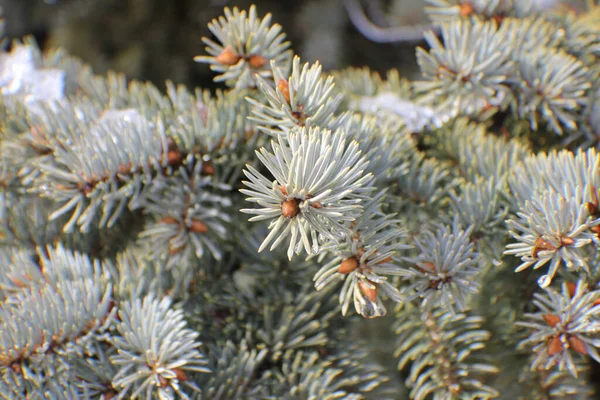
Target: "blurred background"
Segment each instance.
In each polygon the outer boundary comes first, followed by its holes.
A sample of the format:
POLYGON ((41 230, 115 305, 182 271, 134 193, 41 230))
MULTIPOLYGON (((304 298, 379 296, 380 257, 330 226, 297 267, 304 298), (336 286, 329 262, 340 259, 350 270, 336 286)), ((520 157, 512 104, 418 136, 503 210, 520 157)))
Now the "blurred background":
MULTIPOLYGON (((419 41, 397 43, 376 43, 364 37, 350 20, 343 0, 0 0, 0 6, 6 20, 8 37, 16 38, 32 34, 43 49, 61 47, 90 64, 96 73, 103 73, 110 69, 125 73, 130 78, 149 80, 162 88, 167 79, 190 86, 213 87, 213 74, 205 64, 198 64, 193 61, 194 55, 205 54, 201 36, 210 36, 207 26, 208 22, 221 15, 225 6, 247 9, 252 4, 256 4, 260 18, 270 11, 274 20, 282 25, 294 50, 305 61, 321 61, 326 69, 367 65, 382 72, 392 68, 399 68, 404 76, 414 77, 417 71, 414 47, 419 41)), ((423 9, 425 0, 369 0, 362 2, 361 11, 379 26, 400 26, 427 23, 423 9)))
MULTIPOLYGON (((398 27, 423 26, 430 28, 424 12, 425 0, 0 0, 0 5, 7 24, 7 35, 13 39, 33 34, 43 49, 61 47, 90 64, 96 73, 102 74, 110 69, 124 73, 130 78, 149 80, 162 88, 166 79, 189 86, 213 87, 212 74, 207 65, 194 63, 193 56, 205 53, 201 37, 210 35, 206 24, 222 14, 225 6, 245 9, 256 3, 260 17, 271 11, 274 21, 282 25, 294 50, 305 61, 320 61, 326 69, 368 65, 373 69, 381 72, 397 67, 405 78, 416 78, 418 74, 415 58, 415 46, 425 44, 418 40, 408 40, 378 43, 365 37, 357 28, 357 17, 370 21, 362 24, 362 28, 381 27, 380 31, 392 31, 398 27), (349 10, 354 9, 354 18, 349 18, 349 10)), ((567 3, 569 7, 581 7, 587 0, 528 0, 544 7, 552 7, 560 3, 567 3)), ((421 37, 422 29, 416 29, 417 36, 421 37)))
MULTIPOLYGON (((366 65, 380 72, 397 67, 405 78, 417 78, 418 74, 415 58, 415 46, 425 44, 418 40, 383 43, 377 43, 363 36, 357 28, 356 18, 349 18, 349 4, 354 4, 354 15, 372 22, 371 27, 382 27, 384 32, 400 27, 421 26, 429 24, 424 12, 425 0, 0 0, 0 7, 6 20, 8 37, 16 38, 32 34, 43 49, 61 47, 90 64, 96 73, 101 74, 110 69, 124 73, 130 78, 149 80, 162 88, 166 79, 189 86, 213 87, 212 74, 207 65, 194 63, 193 56, 205 53, 201 37, 211 35, 206 26, 208 22, 221 15, 225 6, 247 9, 251 4, 256 4, 260 18, 271 11, 274 21, 282 25, 294 50, 305 62, 318 60, 328 69, 366 65)), ((569 7, 581 7, 587 0, 530 0, 543 7, 552 7, 560 3, 567 3, 569 7)))

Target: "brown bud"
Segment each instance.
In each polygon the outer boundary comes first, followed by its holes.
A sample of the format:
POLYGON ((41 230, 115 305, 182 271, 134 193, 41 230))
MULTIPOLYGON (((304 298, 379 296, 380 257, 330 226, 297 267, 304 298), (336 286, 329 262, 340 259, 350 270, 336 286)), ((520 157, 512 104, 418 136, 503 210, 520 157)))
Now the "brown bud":
POLYGON ((435 270, 435 265, 431 262, 422 262, 421 265, 418 265, 420 268, 427 272, 434 272, 435 270))
POLYGON ((545 321, 550 327, 554 327, 554 326, 561 321, 560 317, 555 315, 549 314, 544 314, 543 317, 545 321))
POLYGON ((570 296, 573 297, 575 293, 577 285, 575 283, 571 282, 567 282, 566 284, 567 288, 568 291, 570 296))
POLYGON ((233 65, 237 64, 241 58, 238 54, 237 55, 231 46, 227 46, 216 58, 216 61, 221 64, 230 66, 233 65))
POLYGON ((287 189, 284 186, 280 185, 279 188, 283 195, 286 196, 288 195, 287 189))
POLYGON ((132 165, 130 161, 128 164, 121 164, 119 167, 119 173, 123 174, 124 175, 130 173, 130 172, 132 165))
POLYGON ((556 250, 556 247, 551 243, 547 241, 541 236, 539 236, 534 245, 534 247, 532 253, 532 257, 537 258, 538 253, 541 251, 545 251, 549 250, 551 251, 556 250))
POLYGON ((348 274, 358 268, 359 264, 358 260, 355 256, 351 256, 343 261, 340 266, 338 270, 339 274, 348 274))
POLYGON ((577 352, 584 355, 588 355, 588 352, 584 342, 576 336, 569 336, 568 338, 568 342, 571 348, 577 352))
MULTIPOLYGON (((116 301, 114 299, 110 299, 108 304, 108 308, 107 312, 110 313, 117 305, 116 301)), ((118 314, 119 313, 115 313, 115 318, 119 319, 118 314)))
POLYGON ((287 218, 293 218, 297 216, 299 214, 300 210, 298 202, 298 200, 294 198, 282 202, 281 207, 281 211, 283 216, 287 218))
POLYGON ((362 281, 364 280, 359 280, 358 283, 360 289, 363 294, 372 302, 376 302, 377 298, 377 286, 373 283, 369 283, 362 281))
POLYGON ((117 396, 119 394, 114 389, 110 389, 109 391, 103 393, 101 398, 104 400, 111 400, 117 396))
POLYGON ((183 154, 177 150, 172 150, 168 151, 167 156, 168 165, 173 166, 180 165, 183 160, 183 154))
POLYGON ((567 236, 565 236, 560 238, 561 241, 561 245, 565 246, 569 246, 574 244, 575 242, 573 239, 567 236))
POLYGON ((188 380, 188 378, 184 371, 179 368, 175 368, 171 371, 174 372, 178 380, 183 382, 188 380))
POLYGON ((262 67, 267 63, 267 59, 265 57, 258 55, 253 55, 248 58, 248 62, 252 68, 257 68, 257 69, 262 67))
POLYGON ((215 171, 214 165, 209 161, 205 162, 203 162, 202 169, 202 173, 205 175, 210 175, 208 176, 214 175, 215 171))
POLYGON ((460 5, 460 15, 463 17, 467 17, 471 16, 474 12, 474 8, 472 4, 468 2, 460 5))
POLYGON ((321 203, 319 202, 314 202, 316 203, 312 203, 311 205, 313 208, 320 209, 323 207, 321 203))
POLYGON ((192 219, 192 222, 188 229, 192 232, 197 233, 207 233, 208 231, 208 227, 201 221, 196 219, 192 219))
POLYGON ((559 353, 563 350, 563 345, 561 341, 559 336, 552 336, 548 342, 547 347, 548 353, 551 357, 552 356, 559 353))
POLYGON ((591 231, 595 233, 600 235, 600 225, 596 225, 591 228, 591 231))
POLYGON ((158 386, 162 388, 166 388, 169 384, 169 382, 166 378, 161 375, 158 375, 158 386))
POLYGON ((288 81, 283 79, 280 79, 277 85, 278 90, 279 89, 287 103, 291 102, 290 101, 290 98, 289 85, 288 81))
POLYGON ((171 216, 166 216, 162 218, 161 218, 159 222, 161 223, 170 224, 179 224, 180 221, 177 219, 171 216))
POLYGON ((586 203, 586 207, 587 209, 589 214, 593 216, 598 214, 598 204, 596 203, 588 202, 586 203))

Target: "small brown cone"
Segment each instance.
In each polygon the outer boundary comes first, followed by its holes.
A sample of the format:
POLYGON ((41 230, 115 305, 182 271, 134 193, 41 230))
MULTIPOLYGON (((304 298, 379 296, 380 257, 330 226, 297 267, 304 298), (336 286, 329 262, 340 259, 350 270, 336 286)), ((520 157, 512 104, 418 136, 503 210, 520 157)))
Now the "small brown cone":
MULTIPOLYGON (((109 302, 108 309, 109 314, 116 306, 117 308, 117 302, 113 299, 112 298, 109 302)), ((118 313, 115 313, 115 318, 120 321, 120 317, 119 317, 118 313)))
POLYGON ((214 175, 215 171, 214 165, 209 161, 205 162, 203 162, 202 167, 202 174, 209 176, 210 176, 214 175))
POLYGON ((109 391, 103 393, 101 398, 104 400, 111 400, 117 396, 119 394, 114 389, 110 389, 109 391))
POLYGON ((277 85, 278 90, 279 89, 287 103, 290 103, 290 99, 289 84, 287 80, 281 79, 280 79, 277 85))
POLYGON ((178 380, 182 382, 188 380, 188 378, 184 371, 179 368, 176 368, 172 370, 175 374, 178 380))
POLYGON ((427 272, 435 272, 435 265, 431 262, 423 262, 422 265, 418 265, 418 267, 427 272))
POLYGON ((169 382, 166 378, 161 375, 158 375, 158 386, 162 388, 166 388, 169 384, 169 382))
POLYGON ((553 336, 548 342, 547 347, 549 356, 553 356, 559 353, 563 350, 563 345, 561 341, 559 336, 553 336))
POLYGON ((358 284, 360 289, 363 294, 372 302, 376 302, 377 298, 377 289, 376 285, 374 283, 374 288, 370 287, 370 285, 365 282, 359 279, 358 284))
POLYGON ((132 165, 130 161, 129 163, 125 164, 121 164, 119 167, 119 173, 123 174, 124 175, 129 174, 131 171, 132 165))
POLYGON ((537 256, 540 251, 546 251, 550 250, 551 251, 556 250, 556 247, 551 243, 547 241, 541 236, 536 240, 532 253, 532 257, 537 258, 537 256))
POLYGON ((573 239, 567 236, 563 236, 565 237, 561 237, 561 245, 565 246, 569 246, 574 244, 575 242, 573 239))
POLYGON ((596 187, 592 187, 591 190, 592 203, 591 204, 593 207, 594 214, 597 214, 599 210, 598 209, 599 204, 598 193, 598 189, 597 191, 596 187))
POLYGON ((298 202, 298 200, 294 198, 282 202, 281 207, 281 211, 283 216, 290 219, 295 217, 299 214, 300 210, 298 202))
POLYGON ((341 264, 338 270, 339 274, 348 274, 358 268, 359 264, 359 263, 355 256, 353 256, 344 260, 341 264))
POLYGON ((253 55, 248 58, 248 63, 252 66, 250 67, 255 68, 257 69, 262 67, 267 63, 267 59, 265 57, 258 55, 253 55))
POLYGON ((220 63, 221 64, 231 66, 237 64, 241 58, 238 54, 237 55, 231 46, 227 46, 216 58, 216 61, 220 63))
POLYGON ((560 317, 555 315, 549 314, 544 314, 543 317, 548 326, 553 327, 561 321, 560 317))
POLYGON ((179 220, 171 216, 166 216, 162 218, 161 217, 160 223, 171 224, 179 224, 179 220))
POLYGON ((586 204, 586 208, 587 208, 589 214, 593 216, 598 214, 598 205, 591 202, 587 202, 586 204))
POLYGON ((196 219, 192 219, 192 222, 189 228, 189 231, 196 233, 207 233, 208 231, 208 227, 201 221, 196 219))
POLYGON ((495 22, 499 25, 502 23, 505 17, 506 16, 499 14, 501 15, 496 15, 492 17, 495 22))
POLYGON ((183 155, 180 151, 176 150, 172 150, 168 151, 167 156, 168 165, 173 166, 180 165, 183 160, 183 155))
POLYGON ((584 355, 588 355, 588 352, 584 342, 576 336, 569 336, 568 338, 568 342, 571 348, 575 351, 579 353, 584 355))
POLYGON ((460 5, 460 15, 463 17, 467 17, 471 16, 474 12, 474 8, 472 4, 468 2, 460 5))

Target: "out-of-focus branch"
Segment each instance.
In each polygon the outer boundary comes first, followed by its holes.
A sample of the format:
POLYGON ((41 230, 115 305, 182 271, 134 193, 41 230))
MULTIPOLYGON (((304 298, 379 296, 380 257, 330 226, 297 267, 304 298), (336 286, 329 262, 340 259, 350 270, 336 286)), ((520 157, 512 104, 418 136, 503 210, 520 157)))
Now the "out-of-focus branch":
POLYGON ((365 13, 374 24, 385 28, 388 24, 388 16, 387 16, 382 3, 382 0, 371 0, 365 4, 365 13))
POLYGON ((366 15, 361 5, 359 0, 344 0, 345 7, 351 21, 357 29, 362 34, 371 41, 379 43, 404 42, 410 42, 422 40, 424 32, 431 30, 436 30, 436 26, 432 25, 421 25, 393 27, 381 27, 373 23, 366 15))

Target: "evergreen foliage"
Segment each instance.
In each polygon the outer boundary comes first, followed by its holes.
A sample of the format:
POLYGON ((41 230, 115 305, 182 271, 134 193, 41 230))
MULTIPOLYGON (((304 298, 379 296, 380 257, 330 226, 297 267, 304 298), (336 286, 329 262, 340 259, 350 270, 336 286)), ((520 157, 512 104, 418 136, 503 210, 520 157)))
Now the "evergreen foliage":
POLYGON ((591 0, 583 13, 542 10, 535 1, 461 0, 428 0, 427 13, 442 30, 425 34, 430 48, 416 50, 423 78, 412 83, 391 70, 385 78, 367 68, 328 72, 293 55, 282 27, 250 10, 225 9, 224 16, 211 23, 206 53, 195 60, 208 64, 225 87, 213 93, 167 84, 167 92, 113 73, 96 77, 88 67, 58 50, 43 55, 31 39, 4 44, 0 65, 0 399, 119 398, 174 399, 591 399, 596 394, 592 373, 600 360, 600 255, 600 158, 596 149, 600 141, 600 6, 591 0))

